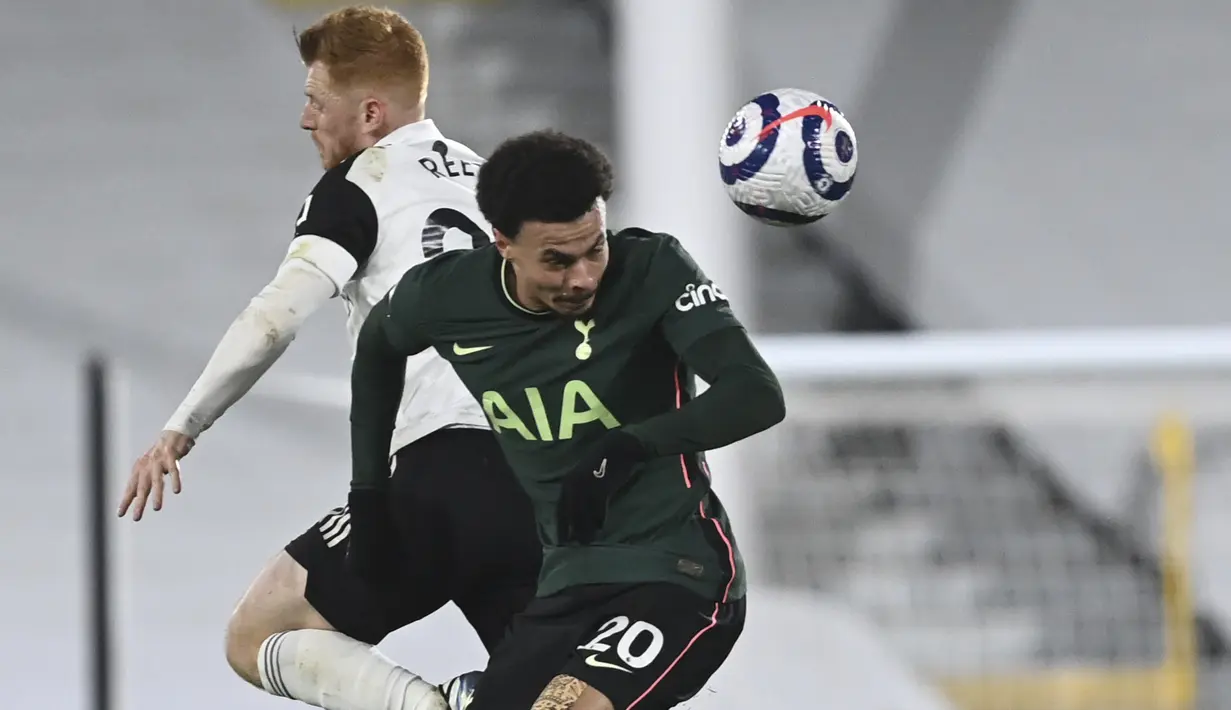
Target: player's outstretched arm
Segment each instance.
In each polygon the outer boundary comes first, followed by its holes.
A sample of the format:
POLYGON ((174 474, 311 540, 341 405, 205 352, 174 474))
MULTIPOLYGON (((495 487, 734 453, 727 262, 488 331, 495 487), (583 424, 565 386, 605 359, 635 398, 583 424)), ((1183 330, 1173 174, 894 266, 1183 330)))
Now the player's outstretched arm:
POLYGON ((638 440, 650 456, 663 456, 692 453, 720 448, 757 434, 781 422, 785 416, 785 406, 779 381, 761 356, 743 328, 727 327, 700 338, 681 355, 685 364, 711 385, 706 391, 680 408, 625 427, 626 432, 638 440))
POLYGON ((661 310, 660 331, 672 348, 690 369, 711 385, 706 392, 679 408, 626 428, 643 445, 649 455, 660 456, 692 453, 720 448, 763 431, 783 420, 785 413, 782 393, 777 379, 751 341, 724 294, 714 285, 676 239, 664 238, 647 286, 661 310))
POLYGON ((136 463, 119 511, 121 516, 135 500, 134 519, 140 519, 148 495, 152 492, 155 511, 161 508, 164 474, 171 473, 173 493, 180 493, 178 460, 188 453, 197 438, 256 383, 287 348, 306 319, 340 290, 374 251, 380 229, 374 207, 364 190, 347 178, 353 158, 326 172, 302 205, 287 256, 273 280, 251 302, 228 329, 196 384, 167 424, 158 442, 136 463))
POLYGON ((337 293, 336 282, 315 264, 303 258, 290 258, 283 262, 275 276, 250 302, 226 331, 198 379, 166 425, 159 439, 135 464, 117 513, 123 517, 131 506, 134 521, 141 519, 148 499, 152 496, 152 508, 161 510, 164 486, 163 476, 170 473, 172 492, 180 493, 181 484, 178 460, 188 453, 201 433, 210 427, 227 409, 244 396, 286 349, 308 317, 337 293))
POLYGON ((275 276, 249 303, 227 330, 200 376, 165 428, 196 439, 236 402, 243 397, 285 351, 307 319, 337 293, 335 281, 312 262, 298 258, 291 258, 283 262, 275 276))
POLYGON ((391 441, 404 388, 406 358, 427 348, 428 343, 418 337, 414 322, 403 314, 417 314, 415 270, 412 270, 369 314, 358 335, 351 377, 351 412, 352 482, 348 500, 351 528, 348 546, 348 562, 357 574, 372 581, 381 581, 396 570, 397 536, 387 498, 391 441))
POLYGON ((731 309, 725 295, 706 276, 674 237, 658 235, 658 247, 642 290, 649 306, 659 312, 658 331, 684 363, 711 385, 706 392, 678 408, 610 431, 565 475, 557 508, 557 539, 589 544, 601 527, 609 497, 635 469, 636 464, 649 458, 696 453, 720 448, 770 428, 786 416, 780 385, 731 309))
POLYGON ((602 526, 608 498, 632 472, 634 464, 649 458, 694 453, 720 448, 758 433, 780 422, 786 416, 782 393, 776 378, 758 353, 742 327, 724 327, 697 338, 682 354, 683 361, 711 385, 707 391, 678 409, 610 431, 588 454, 581 457, 562 485, 557 511, 557 535, 559 540, 589 544, 602 526))

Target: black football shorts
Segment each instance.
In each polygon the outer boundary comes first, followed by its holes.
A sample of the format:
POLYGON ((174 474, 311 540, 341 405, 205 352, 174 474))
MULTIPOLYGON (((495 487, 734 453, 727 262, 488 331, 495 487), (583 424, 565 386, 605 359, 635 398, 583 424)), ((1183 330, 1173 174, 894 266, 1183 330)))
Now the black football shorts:
POLYGON ((398 450, 390 486, 404 560, 397 582, 380 586, 368 585, 350 573, 345 560, 350 517, 345 507, 336 508, 285 547, 288 553, 307 570, 306 600, 339 632, 374 645, 388 634, 429 615, 453 600, 490 651, 503 639, 512 617, 534 597, 542 551, 529 499, 505 461, 494 435, 487 430, 457 428, 439 430, 398 450))
POLYGON ((709 600, 680 585, 668 583, 586 585, 566 589, 554 595, 533 600, 513 624, 510 635, 493 653, 468 710, 528 710, 550 681, 558 675, 571 675, 604 694, 617 710, 664 710, 694 697, 728 657, 742 631, 745 617, 745 599, 720 602, 709 600))

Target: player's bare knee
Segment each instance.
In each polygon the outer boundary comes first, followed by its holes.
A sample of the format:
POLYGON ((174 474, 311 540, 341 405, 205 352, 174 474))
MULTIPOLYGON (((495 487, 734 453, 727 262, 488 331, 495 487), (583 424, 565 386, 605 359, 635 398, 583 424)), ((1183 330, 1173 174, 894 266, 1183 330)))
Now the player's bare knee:
POLYGON ((253 685, 261 686, 258 664, 260 645, 271 635, 285 631, 304 629, 333 629, 328 623, 305 599, 307 571, 285 551, 281 551, 268 562, 248 588, 236 606, 228 622, 225 637, 225 652, 228 663, 236 673, 253 685))

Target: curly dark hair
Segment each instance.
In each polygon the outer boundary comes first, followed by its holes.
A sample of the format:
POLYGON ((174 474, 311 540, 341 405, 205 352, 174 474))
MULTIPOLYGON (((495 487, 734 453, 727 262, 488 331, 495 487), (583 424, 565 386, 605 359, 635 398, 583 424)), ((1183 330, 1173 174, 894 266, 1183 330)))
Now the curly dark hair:
POLYGON ((506 139, 480 168, 477 184, 477 200, 484 217, 507 238, 514 239, 527 221, 556 223, 576 221, 592 209, 598 198, 609 199, 613 191, 613 168, 606 156, 590 142, 553 130, 541 130, 506 139))

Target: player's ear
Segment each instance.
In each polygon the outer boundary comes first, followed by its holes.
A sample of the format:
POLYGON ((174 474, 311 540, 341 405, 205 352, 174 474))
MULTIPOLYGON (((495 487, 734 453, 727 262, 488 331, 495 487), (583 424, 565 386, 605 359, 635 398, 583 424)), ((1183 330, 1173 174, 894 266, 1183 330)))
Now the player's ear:
POLYGON ((493 230, 495 243, 499 252, 503 257, 508 258, 507 250, 512 245, 512 241, 498 229, 493 230))
POLYGON ((384 125, 387 113, 385 105, 379 100, 373 97, 369 97, 364 99, 361 105, 361 119, 364 129, 370 131, 376 130, 384 125))

